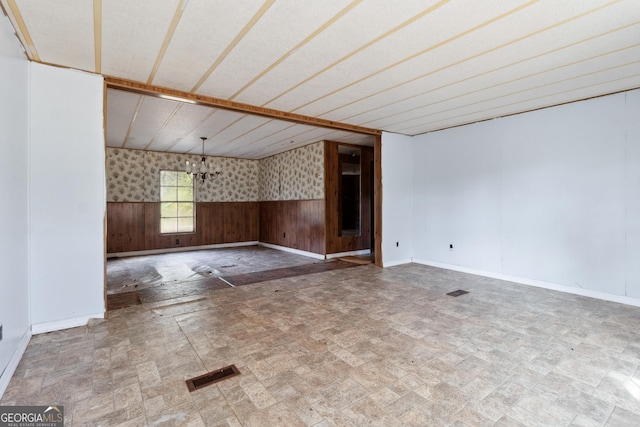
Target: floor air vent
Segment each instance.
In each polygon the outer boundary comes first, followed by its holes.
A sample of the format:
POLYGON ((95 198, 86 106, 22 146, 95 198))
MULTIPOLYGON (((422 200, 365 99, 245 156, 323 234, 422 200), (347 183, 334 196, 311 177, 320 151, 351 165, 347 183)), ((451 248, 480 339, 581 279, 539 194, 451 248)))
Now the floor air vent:
POLYGON ((197 390, 223 380, 230 378, 234 376, 240 375, 240 372, 235 365, 232 365, 216 370, 194 378, 190 379, 186 381, 187 386, 190 392, 197 390))
POLYGON ((456 297, 469 293, 468 291, 460 290, 455 290, 457 291, 453 291, 446 294, 447 295, 451 296, 456 297))

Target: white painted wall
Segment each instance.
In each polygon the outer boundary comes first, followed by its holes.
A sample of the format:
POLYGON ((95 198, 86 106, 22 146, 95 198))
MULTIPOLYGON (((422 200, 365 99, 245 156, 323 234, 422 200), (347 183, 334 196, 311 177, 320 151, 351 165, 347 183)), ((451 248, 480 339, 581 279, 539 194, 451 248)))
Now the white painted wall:
POLYGON ((640 90, 625 93, 626 114, 625 121, 626 143, 626 165, 625 169, 626 201, 625 223, 626 241, 626 296, 640 299, 640 90))
POLYGON ((502 121, 500 126, 503 130, 502 196, 502 245, 503 273, 569 286, 625 296, 625 125, 625 96, 621 94, 516 116, 502 121))
POLYGON ((413 250, 413 160, 413 142, 411 137, 390 133, 382 133, 382 196, 383 205, 382 212, 383 219, 382 242, 383 266, 390 266, 411 261, 413 250))
POLYGON ((33 333, 84 324, 88 317, 104 314, 104 219, 106 204, 103 120, 103 80, 101 76, 31 63, 31 106, 30 110, 31 130, 29 204, 31 311, 33 333))
POLYGON ((471 271, 488 273, 497 277, 522 278, 524 282, 536 282, 573 289, 578 293, 598 293, 636 298, 640 296, 640 144, 640 91, 632 91, 432 133, 414 138, 414 260, 471 271))
POLYGON ((3 338, 0 342, 0 396, 2 395, 15 369, 30 335, 29 321, 28 278, 28 196, 28 62, 24 54, 9 22, 0 13, 0 183, 0 236, 0 271, 2 275, 0 282, 0 322, 3 326, 3 338))
POLYGON ((472 126, 460 127, 445 131, 414 138, 414 207, 414 258, 430 260, 484 270, 495 271, 500 269, 500 190, 500 132, 491 121, 472 126), (453 252, 449 248, 450 243, 454 245, 453 252))

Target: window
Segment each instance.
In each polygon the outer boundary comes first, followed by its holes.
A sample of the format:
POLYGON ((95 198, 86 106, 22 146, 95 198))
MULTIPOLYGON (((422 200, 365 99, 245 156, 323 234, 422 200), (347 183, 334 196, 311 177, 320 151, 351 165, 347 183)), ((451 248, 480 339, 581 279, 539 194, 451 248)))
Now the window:
POLYGON ((160 170, 160 199, 161 203, 160 214, 160 233, 186 233, 195 231, 194 186, 193 176, 182 171, 174 171, 160 170))

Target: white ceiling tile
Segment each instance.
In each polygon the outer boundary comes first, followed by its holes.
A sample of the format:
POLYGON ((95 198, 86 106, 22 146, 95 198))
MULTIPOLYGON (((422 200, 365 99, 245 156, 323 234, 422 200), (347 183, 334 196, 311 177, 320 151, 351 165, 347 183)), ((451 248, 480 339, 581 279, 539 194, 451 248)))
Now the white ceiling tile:
POLYGON ((428 122, 422 119, 408 120, 396 125, 390 125, 396 132, 405 133, 413 135, 443 128, 442 123, 452 123, 463 124, 511 114, 515 111, 528 111, 568 102, 584 99, 593 88, 610 93, 620 90, 627 90, 640 87, 640 64, 637 63, 626 67, 622 67, 616 70, 616 79, 603 75, 604 81, 598 79, 597 75, 580 78, 567 83, 559 84, 559 88, 551 86, 543 89, 530 91, 520 96, 506 97, 499 100, 486 101, 486 105, 475 105, 466 107, 461 110, 456 111, 455 115, 444 113, 436 115, 428 115, 428 122))
MULTIPOLYGON (((351 102, 358 101, 368 94, 375 93, 381 89, 396 86, 434 70, 438 70, 445 65, 457 64, 484 52, 490 53, 508 43, 517 44, 521 40, 564 20, 573 18, 595 7, 592 1, 585 1, 577 5, 552 8, 554 13, 550 14, 544 2, 534 4, 522 10, 504 17, 414 58, 376 75, 370 71, 366 75, 371 76, 329 96, 322 98, 294 111, 303 114, 323 117, 329 112, 351 102)), ((510 62, 511 56, 498 53, 493 56, 489 55, 482 63, 480 68, 493 67, 510 62)), ((468 75, 479 69, 470 64, 462 64, 457 67, 468 75)), ((365 66, 371 71, 373 66, 372 58, 365 58, 365 66)), ((451 18, 447 15, 441 18, 446 22, 451 18)), ((509 9, 516 8, 508 1, 509 9)), ((448 74, 452 69, 442 70, 448 74)), ((429 82, 427 77, 422 83, 429 82)), ((473 21, 474 26, 479 21, 473 21)))
POLYGON ((235 121, 211 137, 210 137, 205 146, 205 153, 211 155, 219 155, 216 153, 228 151, 234 140, 256 128, 263 125, 271 120, 271 119, 259 116, 243 115, 240 119, 235 121))
POLYGON ((152 142, 154 137, 163 127, 182 104, 182 103, 154 97, 144 96, 141 105, 130 132, 124 148, 129 148, 144 149, 152 142))
MULTIPOLYGON (((298 2, 294 0, 250 0, 239 2, 228 0, 183 0, 122 2, 101 0, 102 73, 146 83, 164 46, 166 50, 152 83, 188 92, 199 82, 204 82, 197 93, 248 103, 388 131, 418 133, 638 87, 640 71, 635 63, 640 54, 640 8, 637 0, 509 1, 500 0, 441 2, 437 0, 298 2), (179 5, 187 5, 180 15, 179 5)), ((370 144, 372 137, 221 110, 109 90, 107 97, 107 145, 119 147, 128 135, 125 147, 163 151, 200 153, 200 136, 208 136, 207 153, 260 158, 323 139, 370 144)), ((25 24, 12 13, 16 10, 7 0, 0 0, 23 41, 27 30, 42 61, 65 67, 92 70, 95 63, 93 2, 88 0, 15 0, 25 24)))
POLYGON ((402 112, 424 102, 432 103, 441 98, 449 98, 555 67, 607 52, 614 48, 628 45, 630 41, 640 39, 640 24, 620 30, 615 29, 637 21, 638 17, 631 14, 625 14, 614 6, 597 15, 593 14, 559 27, 528 38, 520 42, 487 54, 482 57, 471 59, 459 65, 442 69, 424 67, 422 73, 425 77, 388 90, 384 90, 322 116, 327 119, 371 126, 375 119, 402 112), (417 98, 424 97, 422 101, 417 98))
POLYGON ((136 113, 138 104, 141 99, 141 95, 110 89, 107 92, 107 101, 106 134, 106 146, 118 148, 123 146, 129 128, 136 113))
POLYGON ((213 138, 229 126, 247 116, 246 115, 231 111, 222 109, 217 109, 215 113, 196 130, 193 135, 198 137, 202 136, 206 136, 209 138, 213 138))
POLYGON ((147 144, 144 140, 132 139, 134 140, 130 140, 124 148, 129 149, 141 150, 145 150, 147 144))
POLYGON ((185 10, 152 84, 174 88, 185 91, 191 91, 196 84, 260 8, 264 0, 245 0, 241 2, 234 0, 190 0, 185 10))
POLYGON ((369 146, 373 147, 374 143, 374 137, 371 135, 358 134, 354 133, 338 131, 334 131, 328 130, 328 133, 323 136, 323 139, 342 142, 369 146))
POLYGON ((387 0, 372 0, 358 4, 355 8, 338 20, 327 30, 319 34, 307 44, 293 52, 280 64, 235 98, 240 101, 261 105, 319 72, 323 69, 371 43, 376 39, 419 14, 430 10, 438 1, 410 0, 403 1, 402 6, 387 0))
POLYGON ((302 138, 299 138, 300 135, 310 130, 315 129, 314 127, 305 125, 288 123, 289 126, 285 126, 277 132, 269 135, 264 135, 260 140, 260 149, 259 153, 263 153, 265 149, 269 150, 272 145, 277 144, 289 145, 294 146, 299 145, 302 138))
MULTIPOLYGON (((168 151, 184 139, 186 135, 190 135, 207 119, 213 114, 215 110, 209 107, 191 104, 186 103, 173 115, 160 132, 154 139, 148 149, 155 151, 168 151)), ((193 143, 193 138, 187 142, 193 143)))
MULTIPOLYGON (((299 124, 287 130, 281 134, 282 138, 268 141, 267 140, 260 149, 253 152, 253 158, 263 158, 322 140, 323 135, 327 133, 327 129, 299 124)), ((242 154, 244 150, 238 150, 238 154, 242 154)))
POLYGON ((125 8, 120 0, 102 0, 102 72, 107 75, 121 77, 142 82, 146 82, 149 77, 179 3, 179 0, 167 0, 163 1, 147 0, 128 1, 125 8))
POLYGON ((95 58, 93 22, 93 2, 84 0, 34 0, 24 1, 16 1, 41 60, 46 63, 57 64, 88 71, 95 71, 95 58))
MULTIPOLYGON (((582 85, 584 81, 596 77, 599 85, 607 79, 616 80, 620 78, 619 71, 634 69, 632 64, 640 62, 640 45, 634 48, 598 57, 544 73, 534 74, 526 78, 520 79, 481 91, 474 92, 460 98, 450 99, 421 109, 417 111, 423 114, 440 114, 456 110, 461 112, 460 107, 467 107, 497 100, 501 101, 515 97, 526 96, 524 92, 537 93, 550 90, 555 92, 561 91, 574 84, 582 85), (620 65, 626 62, 632 65, 620 65)), ((406 119, 409 114, 403 113, 402 117, 406 119)))
POLYGON ((237 91, 301 42, 350 3, 350 0, 333 0, 329 2, 303 2, 296 0, 278 0, 245 36, 202 86, 199 92, 209 95, 229 99, 237 91))
POLYGON ((253 152, 259 148, 264 146, 265 142, 268 137, 278 133, 295 125, 291 123, 274 120, 268 120, 253 128, 246 126, 247 131, 246 131, 235 138, 220 144, 219 149, 223 156, 228 154, 226 153, 231 153, 239 147, 242 147, 248 157, 253 158, 253 152))
MULTIPOLYGON (((514 65, 502 68, 496 67, 496 72, 482 73, 467 79, 459 79, 457 83, 450 83, 448 79, 451 73, 442 73, 446 83, 430 90, 419 92, 415 85, 407 85, 414 95, 404 89, 387 94, 392 97, 384 107, 375 109, 377 102, 385 102, 378 97, 369 100, 371 106, 370 113, 348 119, 364 126, 384 127, 385 123, 400 117, 408 118, 417 109, 433 108, 435 111, 452 107, 442 104, 452 100, 462 105, 472 101, 478 97, 493 97, 502 90, 503 86, 526 84, 534 79, 538 81, 537 85, 545 83, 551 83, 566 77, 560 77, 569 70, 574 70, 580 74, 587 72, 601 70, 603 66, 597 65, 604 62, 605 66, 612 64, 625 64, 636 58, 637 49, 631 48, 610 54, 612 46, 624 46, 624 40, 617 40, 627 32, 638 31, 640 24, 635 28, 628 28, 622 32, 614 32, 602 37, 590 41, 588 47, 577 45, 526 61, 518 62, 514 65), (401 98, 405 99, 393 102, 393 98, 401 98)), ((326 117, 335 120, 340 120, 334 117, 326 117)))
POLYGON ((244 117, 246 115, 226 110, 212 108, 213 113, 208 117, 196 128, 189 133, 185 130, 185 137, 172 148, 171 151, 183 153, 193 153, 200 154, 202 147, 200 137, 212 138, 226 128, 244 117))
MULTIPOLYGON (((317 107, 317 102, 335 91, 343 92, 347 88, 360 80, 411 57, 461 34, 465 31, 482 24, 498 14, 502 14, 524 3, 524 0, 511 2, 474 2, 473 6, 464 2, 450 2, 421 19, 409 25, 372 46, 350 57, 308 83, 293 90, 267 105, 267 107, 307 114, 311 111, 324 112, 324 108, 317 107), (310 103, 314 105, 305 106, 310 103)), ((400 74, 390 74, 395 81, 404 77, 400 74)))

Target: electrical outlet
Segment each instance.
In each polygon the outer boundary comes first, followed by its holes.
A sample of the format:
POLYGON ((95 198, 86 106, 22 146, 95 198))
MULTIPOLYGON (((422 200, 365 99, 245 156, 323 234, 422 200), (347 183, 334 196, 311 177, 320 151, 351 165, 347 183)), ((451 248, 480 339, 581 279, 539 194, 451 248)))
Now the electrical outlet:
POLYGON ((396 242, 396 247, 399 247, 399 242, 396 242))

